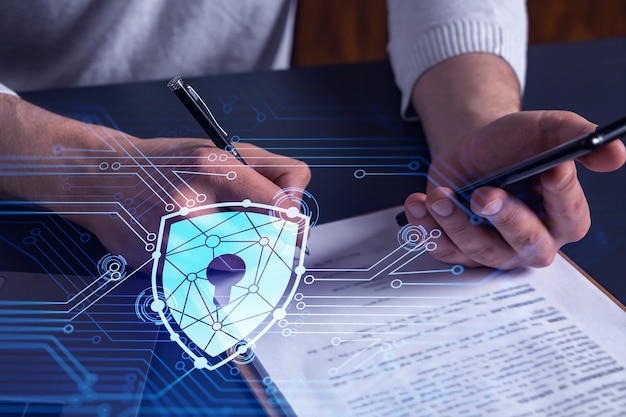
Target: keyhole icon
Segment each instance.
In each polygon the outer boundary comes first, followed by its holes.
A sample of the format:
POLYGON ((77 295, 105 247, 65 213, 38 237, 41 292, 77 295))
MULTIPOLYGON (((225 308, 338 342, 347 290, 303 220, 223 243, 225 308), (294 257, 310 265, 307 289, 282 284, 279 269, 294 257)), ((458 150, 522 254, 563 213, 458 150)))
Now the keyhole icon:
POLYGON ((214 286, 214 295, 213 302, 216 307, 220 306, 224 306, 230 303, 230 300, 232 287, 242 280, 245 274, 245 263, 241 258, 233 254, 224 254, 213 259, 209 264, 207 268, 207 278, 214 286))

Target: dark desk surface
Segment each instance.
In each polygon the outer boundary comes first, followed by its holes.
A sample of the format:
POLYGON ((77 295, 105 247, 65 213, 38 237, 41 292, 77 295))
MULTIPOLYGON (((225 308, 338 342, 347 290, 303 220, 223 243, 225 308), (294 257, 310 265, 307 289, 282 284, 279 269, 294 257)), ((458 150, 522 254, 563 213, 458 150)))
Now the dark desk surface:
MULTIPOLYGON (((206 99, 227 131, 245 141, 306 161, 312 168, 310 207, 319 207, 314 214, 324 222, 400 204, 408 193, 424 187, 428 154, 420 125, 403 122, 399 117, 399 97, 386 61, 359 64, 190 79, 194 86, 206 99)), ((626 113, 626 38, 594 42, 541 46, 530 49, 528 78, 524 106, 528 109, 567 109, 575 111, 598 123, 605 123, 626 113)), ((161 81, 136 84, 40 92, 24 94, 24 98, 52 110, 94 122, 107 124, 141 137, 203 136, 194 121, 161 81)), ((623 278, 622 254, 626 252, 626 170, 600 175, 581 169, 580 175, 591 204, 593 223, 591 231, 582 241, 568 246, 564 251, 614 295, 626 303, 626 282, 623 278)), ((2 222, 0 269, 31 268, 42 265, 25 246, 17 226, 5 216, 2 222)), ((213 389, 216 408, 237 414, 231 405, 250 403, 219 400, 213 389)), ((179 400, 189 404, 204 404, 194 393, 183 391, 179 400)), ((205 378, 193 379, 194 384, 211 384, 205 378)), ((172 372, 166 365, 157 363, 163 373, 172 372)), ((177 402, 163 399, 164 403, 176 406, 177 402)))

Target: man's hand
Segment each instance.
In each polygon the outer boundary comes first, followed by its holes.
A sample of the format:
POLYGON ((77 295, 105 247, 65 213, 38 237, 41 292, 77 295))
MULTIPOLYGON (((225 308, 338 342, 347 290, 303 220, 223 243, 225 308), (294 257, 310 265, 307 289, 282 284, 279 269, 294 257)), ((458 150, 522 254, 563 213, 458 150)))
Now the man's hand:
MULTIPOLYGON (((404 204, 409 223, 423 225, 427 228, 441 228, 443 233, 432 255, 443 261, 471 266, 483 265, 507 269, 521 265, 544 266, 550 263, 562 245, 581 239, 590 227, 589 208, 577 177, 574 162, 568 162, 511 187, 512 193, 494 187, 484 187, 473 193, 470 210, 493 223, 495 229, 472 224, 466 212, 458 206, 452 196, 452 190, 538 153, 593 130, 595 126, 576 114, 558 111, 542 112, 520 112, 520 85, 510 66, 498 56, 487 54, 466 54, 449 59, 433 67, 421 76, 413 89, 413 104, 423 124, 430 147, 432 163, 430 168, 427 195, 419 193, 409 196, 404 204)), ((616 141, 579 159, 586 167, 595 171, 611 171, 623 165, 626 158, 623 142, 616 141)))
MULTIPOLYGON (((512 192, 492 187, 484 187, 473 193, 471 200, 471 210, 476 214, 489 220, 496 229, 472 224, 469 217, 452 195, 452 190, 487 174, 504 168, 571 139, 594 130, 596 126, 574 113, 556 111, 513 113, 498 119, 466 138, 461 146, 449 153, 439 152, 430 167, 427 195, 416 193, 407 198, 405 206, 408 219, 412 224, 420 224, 427 228, 440 227, 444 232, 433 255, 442 261, 470 266, 484 265, 509 269, 519 265, 542 266, 550 264, 560 247, 583 238, 590 226, 590 216, 586 198, 576 176, 576 167, 572 160, 512 187, 512 192), (523 201, 516 197, 515 192, 524 192, 523 201)), ((614 142, 581 158, 581 162, 589 169, 602 172, 619 168, 626 159, 626 151, 621 141, 614 142)))
POLYGON ((304 163, 269 152, 252 145, 238 144, 237 149, 249 165, 244 165, 229 153, 217 148, 209 139, 193 138, 166 138, 140 139, 106 127, 88 124, 54 114, 15 97, 0 96, 0 120, 4 120, 0 146, 0 153, 7 162, 7 171, 17 171, 16 175, 0 176, 0 197, 32 201, 64 216, 92 232, 111 253, 124 256, 131 267, 139 267, 150 261, 162 216, 179 210, 219 202, 239 202, 246 199, 260 204, 300 207, 301 190, 308 185, 311 170, 304 163), (283 189, 290 189, 287 196, 283 189))
MULTIPOLYGON (((237 149, 249 165, 243 165, 231 154, 215 147, 210 140, 194 138, 167 138, 141 139, 131 138, 128 142, 145 157, 137 157, 136 151, 132 158, 122 156, 120 162, 126 168, 111 178, 104 175, 90 177, 88 187, 93 195, 110 194, 107 190, 116 189, 115 201, 131 211, 144 229, 157 234, 162 216, 185 207, 195 207, 220 202, 238 202, 248 199, 255 203, 300 208, 301 191, 307 186, 310 179, 310 169, 302 162, 275 154, 249 144, 238 144, 237 149), (285 194, 284 189, 296 190, 285 194)), ((151 253, 146 251, 142 243, 120 219, 109 219, 93 216, 68 216, 73 220, 93 232, 105 247, 113 253, 123 255, 132 266, 137 266, 150 258, 151 253)))

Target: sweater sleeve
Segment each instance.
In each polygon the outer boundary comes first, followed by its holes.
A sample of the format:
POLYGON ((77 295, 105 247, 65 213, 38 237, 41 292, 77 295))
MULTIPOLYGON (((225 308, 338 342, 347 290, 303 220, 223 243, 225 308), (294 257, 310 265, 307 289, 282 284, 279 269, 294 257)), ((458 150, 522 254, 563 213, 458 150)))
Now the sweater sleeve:
POLYGON ((0 84, 0 94, 6 94, 16 96, 18 96, 19 95, 12 90, 1 83, 0 84))
POLYGON ((522 92, 525 84, 527 36, 527 16, 525 0, 482 0, 478 1, 456 0, 387 0, 389 35, 388 50, 396 82, 402 94, 401 107, 402 115, 409 119, 415 119, 416 115, 411 105, 411 92, 418 78, 428 69, 438 63, 458 55, 475 52, 491 53, 503 58, 513 69, 518 78, 522 92))

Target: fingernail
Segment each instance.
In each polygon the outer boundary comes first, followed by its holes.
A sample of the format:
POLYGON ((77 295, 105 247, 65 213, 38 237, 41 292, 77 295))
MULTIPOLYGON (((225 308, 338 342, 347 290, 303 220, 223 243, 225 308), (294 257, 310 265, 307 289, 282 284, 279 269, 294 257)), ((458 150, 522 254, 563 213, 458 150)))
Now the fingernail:
POLYGON ((445 217, 451 215, 454 209, 454 206, 452 201, 448 199, 442 199, 433 203, 431 207, 434 212, 440 216, 445 217))
POLYGON ((426 214, 426 210, 423 204, 417 204, 413 203, 415 204, 410 204, 407 208, 412 217, 418 219, 424 218, 426 214))
POLYGON ((498 198, 496 198, 483 207, 481 211, 481 214, 486 215, 488 216, 497 214, 502 208, 503 207, 503 203, 502 199, 498 198))

